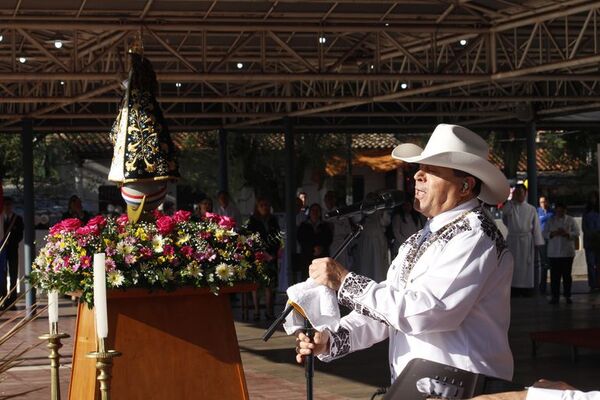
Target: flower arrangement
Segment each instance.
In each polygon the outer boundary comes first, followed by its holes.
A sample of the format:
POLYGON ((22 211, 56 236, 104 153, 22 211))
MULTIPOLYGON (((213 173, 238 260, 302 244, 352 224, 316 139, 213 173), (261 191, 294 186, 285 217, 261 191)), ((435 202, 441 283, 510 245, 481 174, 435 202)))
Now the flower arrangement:
POLYGON ((93 274, 92 263, 93 253, 106 253, 107 288, 131 288, 136 287, 172 290, 180 286, 208 287, 216 294, 222 285, 232 286, 236 281, 252 282, 268 280, 265 264, 268 256, 263 250, 264 245, 257 234, 245 234, 235 229, 235 220, 215 214, 208 214, 199 222, 192 221, 188 211, 177 211, 172 217, 155 212, 152 220, 135 224, 129 222, 127 215, 122 215, 118 218, 97 216, 84 225, 77 218, 66 219, 51 227, 44 246, 40 251, 32 267, 31 280, 34 286, 47 290, 55 289, 62 293, 81 291, 82 300, 91 306, 93 302, 93 274))

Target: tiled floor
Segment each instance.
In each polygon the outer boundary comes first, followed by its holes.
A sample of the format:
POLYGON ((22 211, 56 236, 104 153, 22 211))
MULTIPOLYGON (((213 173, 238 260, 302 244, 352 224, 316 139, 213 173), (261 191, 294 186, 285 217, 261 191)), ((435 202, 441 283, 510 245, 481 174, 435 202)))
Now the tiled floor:
MULTIPOLYGON (((546 344, 539 347, 537 358, 532 358, 529 332, 539 330, 594 327, 600 327, 600 293, 588 293, 585 282, 576 282, 572 305, 561 304, 557 306, 548 305, 545 297, 514 298, 512 305, 512 320, 510 339, 515 361, 515 381, 528 385, 540 377, 564 380, 584 390, 599 389, 600 351, 582 349, 579 353, 579 360, 575 363, 571 362, 570 349, 563 346, 546 344)), ((266 322, 251 323, 237 320, 236 327, 249 393, 251 399, 306 399, 304 370, 294 362, 294 339, 279 331, 267 342, 263 342, 260 337, 267 326, 266 322)), ((387 385, 388 379, 386 342, 329 364, 317 363, 314 382, 315 399, 328 400, 355 399, 369 399, 377 387, 387 385)), ((32 400, 50 399, 48 359, 44 344, 28 352, 21 366, 9 372, 0 383, 0 396, 31 390, 36 390, 20 398, 32 400)), ((40 343, 37 337, 47 331, 47 319, 40 318, 27 326, 17 338, 0 346, 0 356, 21 342, 24 346, 40 343)), ((72 339, 66 339, 61 350, 64 366, 60 371, 63 399, 67 397, 67 389, 70 376, 70 357, 72 353, 72 339)), ((71 334, 75 321, 75 308, 70 300, 64 299, 61 303, 60 329, 71 334)), ((234 315, 241 315, 239 308, 234 302, 234 315)))

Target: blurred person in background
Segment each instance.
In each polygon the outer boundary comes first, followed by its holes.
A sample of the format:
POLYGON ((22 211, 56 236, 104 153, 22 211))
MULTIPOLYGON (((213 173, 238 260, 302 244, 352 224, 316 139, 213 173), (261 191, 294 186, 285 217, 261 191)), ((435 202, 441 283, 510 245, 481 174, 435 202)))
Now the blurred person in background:
POLYGON ((72 218, 76 218, 80 220, 84 225, 90 218, 90 214, 83 209, 81 199, 76 195, 72 195, 69 199, 67 209, 67 211, 62 215, 62 219, 72 218))
POLYGON ((0 222, 2 225, 2 235, 0 235, 0 251, 3 255, 0 255, 0 297, 5 298, 10 291, 10 294, 7 299, 2 305, 4 307, 10 306, 11 309, 16 309, 14 303, 17 298, 16 288, 18 277, 19 255, 19 244, 23 238, 24 225, 22 217, 14 213, 14 202, 12 198, 8 197, 4 197, 3 202, 3 211, 0 215, 0 222), (10 285, 7 292, 7 273, 8 273, 10 285))
MULTIPOLYGON (((267 255, 266 266, 267 280, 260 283, 260 288, 264 289, 265 297, 265 318, 269 320, 273 319, 274 314, 273 297, 273 290, 277 287, 278 281, 278 266, 277 261, 281 234, 277 218, 271 212, 271 203, 264 197, 259 197, 256 202, 254 212, 250 217, 247 224, 247 229, 252 232, 258 233, 265 244, 265 251, 267 255)), ((254 306, 254 321, 260 320, 260 305, 258 291, 253 291, 252 295, 254 306)))
POLYGON ((573 260, 575 255, 575 248, 574 241, 579 239, 579 229, 573 217, 566 214, 567 209, 565 204, 558 202, 555 207, 555 213, 546 223, 543 235, 548 241, 547 252, 551 275, 551 288, 552 298, 549 303, 552 304, 558 304, 560 292, 560 281, 563 280, 563 295, 565 296, 567 304, 572 304, 571 295, 572 278, 571 276, 573 260))
POLYGON ((532 290, 535 286, 535 256, 536 246, 540 246, 545 244, 540 225, 536 208, 526 202, 527 188, 522 184, 517 184, 513 192, 511 200, 507 201, 503 209, 503 214, 502 219, 508 230, 506 241, 509 249, 513 255, 514 259, 514 268, 512 282, 513 294, 518 295, 528 295, 532 294, 532 290))
MULTIPOLYGON (((537 254, 539 259, 540 277, 539 285, 540 293, 545 294, 546 292, 549 266, 547 258, 547 241, 543 245, 539 246, 537 254)), ((540 222, 540 226, 543 232, 546 223, 554 214, 554 210, 552 209, 546 196, 541 196, 539 199, 539 206, 537 209, 538 217, 540 222)))
POLYGON ((588 197, 585 211, 582 217, 583 245, 585 252, 588 276, 588 284, 591 290, 600 289, 600 284, 598 266, 598 255, 600 251, 600 221, 598 191, 593 191, 588 197))

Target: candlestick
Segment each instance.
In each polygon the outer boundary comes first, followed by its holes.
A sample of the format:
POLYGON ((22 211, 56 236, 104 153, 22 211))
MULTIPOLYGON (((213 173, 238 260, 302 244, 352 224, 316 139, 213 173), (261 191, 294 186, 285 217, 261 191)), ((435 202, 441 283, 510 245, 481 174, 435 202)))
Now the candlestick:
POLYGON ((99 372, 97 379, 100 383, 101 400, 110 400, 110 386, 111 380, 112 358, 120 356, 120 352, 113 350, 105 350, 105 339, 98 336, 97 340, 98 351, 88 353, 86 357, 96 359, 96 368, 99 372))
POLYGON ((58 292, 55 290, 51 290, 53 291, 48 292, 48 310, 49 332, 51 334, 58 334, 58 292))
POLYGON ((105 263, 105 253, 94 254, 93 271, 94 279, 94 303, 95 311, 96 329, 98 338, 106 338, 108 334, 107 307, 106 298, 106 286, 105 263))
MULTIPOLYGON (((48 341, 47 347, 50 351, 48 358, 50 359, 51 373, 51 400, 60 400, 61 396, 60 389, 59 370, 60 364, 60 355, 58 351, 62 346, 61 339, 71 337, 65 333, 49 333, 39 337, 39 339, 48 341)), ((53 327, 57 328, 57 323, 55 322, 53 327)))

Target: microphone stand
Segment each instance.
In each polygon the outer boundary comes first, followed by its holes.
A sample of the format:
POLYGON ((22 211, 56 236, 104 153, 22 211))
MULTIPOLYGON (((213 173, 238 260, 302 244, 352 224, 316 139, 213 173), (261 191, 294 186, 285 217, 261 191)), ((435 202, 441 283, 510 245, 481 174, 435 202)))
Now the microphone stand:
MULTIPOLYGON (((305 371, 307 400, 313 400, 313 388, 314 366, 314 355, 311 354, 305 357, 305 371)), ((298 306, 288 300, 286 307, 282 313, 271 325, 265 332, 262 337, 263 341, 268 341, 280 324, 282 324, 287 316, 298 306)), ((344 239, 344 241, 335 252, 332 258, 335 259, 342 253, 351 242, 359 236, 363 229, 363 226, 359 223, 352 226, 352 232, 347 235, 344 239)), ((312 342, 315 332, 307 316, 299 310, 296 311, 304 317, 304 325, 305 333, 312 342)))

